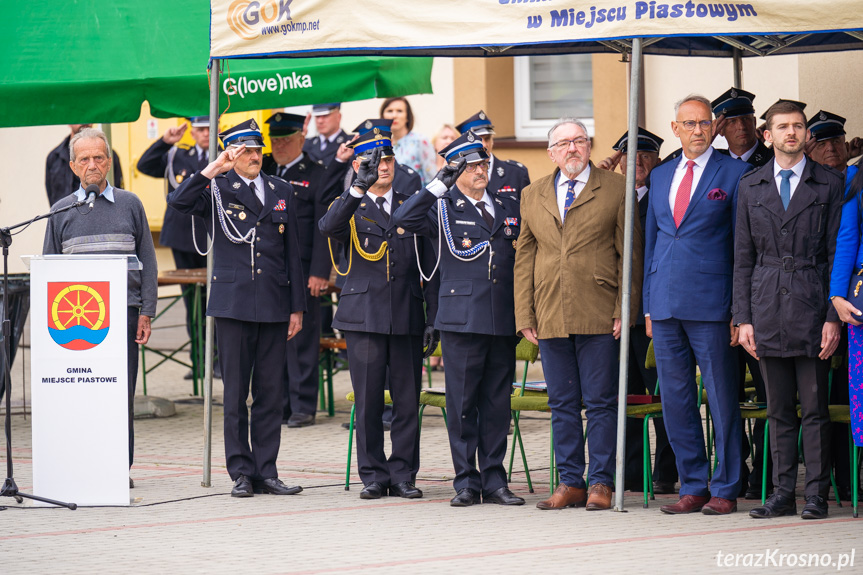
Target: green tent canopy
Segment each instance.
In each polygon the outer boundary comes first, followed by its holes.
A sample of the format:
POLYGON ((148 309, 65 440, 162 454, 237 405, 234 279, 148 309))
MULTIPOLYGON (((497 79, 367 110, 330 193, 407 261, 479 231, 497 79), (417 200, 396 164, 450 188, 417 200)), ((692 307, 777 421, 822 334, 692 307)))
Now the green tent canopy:
MULTIPOLYGON (((208 62, 209 58, 209 4, 207 0, 81 0, 38 4, 0 2, 0 33, 7 40, 0 54, 0 127, 87 123, 120 123, 138 119, 142 102, 148 101, 152 115, 163 118, 208 114, 209 110, 208 62)), ((343 101, 431 92, 431 58, 371 57, 357 57, 253 60, 229 63, 220 76, 220 110, 234 112, 336 101, 343 101)))

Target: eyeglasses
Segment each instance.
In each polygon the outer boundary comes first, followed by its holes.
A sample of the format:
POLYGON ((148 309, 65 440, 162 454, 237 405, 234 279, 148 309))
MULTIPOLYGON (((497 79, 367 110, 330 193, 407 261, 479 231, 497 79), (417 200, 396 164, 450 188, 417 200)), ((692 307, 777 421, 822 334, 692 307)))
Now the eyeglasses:
POLYGON ((480 169, 483 171, 487 171, 490 166, 490 161, 484 161, 482 162, 474 163, 466 165, 465 170, 467 172, 474 172, 478 170, 476 169, 480 169))
POLYGON ((697 125, 700 127, 702 131, 706 131, 710 129, 713 122, 710 120, 703 120, 698 122, 691 120, 685 121, 676 121, 676 123, 680 124, 688 131, 694 131, 697 125))
POLYGON ((575 146, 580 148, 588 145, 589 141, 587 138, 580 137, 575 139, 565 140, 560 140, 552 144, 549 148, 553 148, 559 150, 563 150, 567 149, 574 144, 575 146))

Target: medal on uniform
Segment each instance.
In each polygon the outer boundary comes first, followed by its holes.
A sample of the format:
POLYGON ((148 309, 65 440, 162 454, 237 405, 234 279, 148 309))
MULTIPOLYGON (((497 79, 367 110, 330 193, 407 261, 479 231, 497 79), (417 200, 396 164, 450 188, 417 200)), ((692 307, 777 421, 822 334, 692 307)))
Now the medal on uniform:
POLYGON ((279 233, 282 234, 283 234, 285 229, 285 225, 284 224, 280 224, 279 227, 279 233))
POLYGON ((241 220, 245 220, 246 218, 246 213, 243 211, 238 214, 238 218, 241 220))
POLYGON ((241 187, 241 183, 239 182, 235 182, 232 186, 232 188, 236 190, 240 188, 241 187))
POLYGON ((182 182, 184 178, 183 174, 177 174, 175 178, 177 183, 181 183, 182 182))
POLYGON ((405 229, 401 227, 398 227, 397 229, 397 233, 400 235, 402 235, 405 233, 405 229))
POLYGON ((465 248, 470 248, 472 244, 471 240, 468 238, 463 238, 461 242, 462 247, 465 248))
POLYGON ((513 233, 511 228, 508 226, 504 228, 504 234, 507 236, 512 236, 513 233))
POLYGON ((227 215, 231 215, 233 214, 232 210, 225 210, 225 212, 227 215))

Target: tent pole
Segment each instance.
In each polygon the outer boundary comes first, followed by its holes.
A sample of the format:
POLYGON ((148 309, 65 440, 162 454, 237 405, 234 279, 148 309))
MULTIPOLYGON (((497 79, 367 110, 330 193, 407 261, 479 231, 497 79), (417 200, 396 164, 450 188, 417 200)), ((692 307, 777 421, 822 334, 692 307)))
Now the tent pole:
MULTIPOLYGON (((635 186, 636 164, 636 153, 627 153, 627 166, 625 204, 625 218, 621 312, 621 322, 619 376, 615 494, 614 510, 620 512, 624 512, 624 478, 626 406, 631 314, 632 259, 633 255, 633 229, 636 201, 635 186)), ((633 151, 637 149, 640 90, 642 73, 642 39, 634 38, 632 43, 631 72, 629 87, 628 137, 626 150, 633 151)))
POLYGON ((742 51, 738 48, 733 48, 732 54, 733 60, 733 86, 738 89, 743 89, 742 68, 742 51))
MULTIPOLYGON (((212 317, 206 315, 205 332, 205 366, 203 387, 204 401, 204 446, 202 487, 211 487, 212 422, 213 359, 214 345, 214 321, 212 317)), ((209 158, 211 162, 215 160, 219 153, 218 133, 219 119, 219 92, 221 60, 214 59, 210 75, 209 150, 209 158)), ((213 266, 213 254, 211 249, 207 256, 207 270, 206 283, 208 300, 210 291, 209 287, 213 266)), ((212 239, 208 237, 208 245, 212 239)), ((200 312, 205 314, 205 309, 200 312)))

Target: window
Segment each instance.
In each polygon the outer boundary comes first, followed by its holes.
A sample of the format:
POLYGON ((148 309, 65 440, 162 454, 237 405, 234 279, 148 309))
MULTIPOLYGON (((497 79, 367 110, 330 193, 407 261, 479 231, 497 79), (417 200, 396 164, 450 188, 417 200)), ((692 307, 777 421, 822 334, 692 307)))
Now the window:
POLYGON ((594 136, 592 62, 591 54, 518 57, 514 58, 516 138, 523 140, 544 140, 547 136, 547 132, 557 119, 564 116, 573 116, 583 121, 588 129, 589 136, 594 136))

